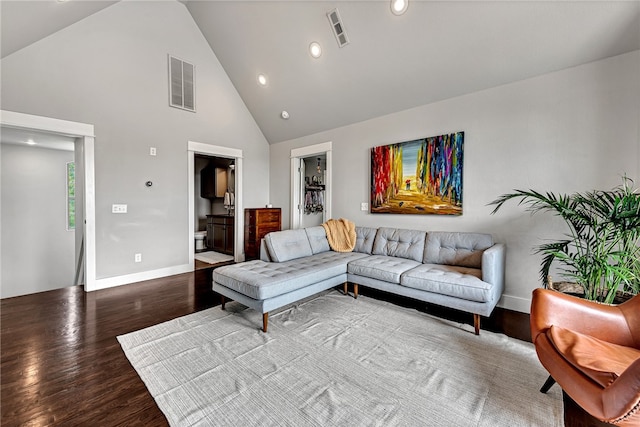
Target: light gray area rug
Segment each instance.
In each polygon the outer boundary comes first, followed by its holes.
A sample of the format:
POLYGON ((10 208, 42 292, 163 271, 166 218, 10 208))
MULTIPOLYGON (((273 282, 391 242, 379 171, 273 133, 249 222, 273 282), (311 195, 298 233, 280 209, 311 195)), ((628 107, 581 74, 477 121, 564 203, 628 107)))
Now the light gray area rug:
POLYGON ((363 296, 356 300, 335 290, 283 309, 270 317, 268 334, 261 333, 261 314, 234 302, 228 303, 226 312, 216 307, 118 337, 127 356, 172 426, 484 426, 563 426, 561 390, 556 386, 546 395, 537 391, 548 376, 537 360, 533 345, 484 330, 476 337, 471 326, 453 323, 413 310, 363 296))

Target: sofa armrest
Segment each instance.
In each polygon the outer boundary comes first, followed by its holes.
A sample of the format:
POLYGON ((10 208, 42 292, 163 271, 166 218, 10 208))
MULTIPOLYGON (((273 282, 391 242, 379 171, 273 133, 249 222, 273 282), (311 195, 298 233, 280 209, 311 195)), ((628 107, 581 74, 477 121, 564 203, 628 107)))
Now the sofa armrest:
POLYGON ((505 265, 506 253, 506 245, 499 243, 488 248, 483 252, 482 257, 481 272, 482 270, 482 280, 493 285, 494 285, 494 295, 499 299, 504 290, 505 265))

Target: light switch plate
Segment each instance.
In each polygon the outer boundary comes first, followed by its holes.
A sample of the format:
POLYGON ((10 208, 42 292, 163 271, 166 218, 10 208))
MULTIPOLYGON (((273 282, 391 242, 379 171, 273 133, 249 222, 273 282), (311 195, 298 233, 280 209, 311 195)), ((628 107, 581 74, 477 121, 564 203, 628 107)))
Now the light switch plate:
POLYGON ((112 207, 112 213, 127 213, 127 205, 125 204, 113 204, 112 207))
POLYGON ((150 147, 149 155, 150 154, 152 156, 156 156, 157 153, 156 148, 157 147, 150 147))

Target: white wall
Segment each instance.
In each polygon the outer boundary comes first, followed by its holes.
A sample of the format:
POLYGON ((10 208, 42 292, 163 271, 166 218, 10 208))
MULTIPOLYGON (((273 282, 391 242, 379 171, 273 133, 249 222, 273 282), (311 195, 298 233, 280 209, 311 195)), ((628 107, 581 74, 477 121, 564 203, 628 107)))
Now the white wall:
POLYGON ((242 196, 245 207, 264 206, 268 201, 268 144, 212 51, 183 4, 171 1, 125 2, 116 4, 2 59, 2 109, 93 124, 95 128, 97 278, 115 277, 179 266, 188 266, 188 193, 187 144, 188 140, 242 149, 244 154, 245 188, 242 196), (168 107, 167 57, 168 53, 196 65, 196 114, 168 107), (111 214, 111 206, 115 203, 128 205, 128 214, 111 214), (134 264, 134 253, 143 253, 143 262, 134 264), (150 146, 157 147, 157 157, 148 156, 150 146), (147 180, 154 182, 151 188, 144 186, 147 180))
POLYGON ((0 298, 5 298, 65 287, 73 285, 75 269, 74 250, 75 232, 66 230, 66 163, 75 161, 73 152, 4 144, 0 144, 1 158, 1 197, 2 261, 0 298))
POLYGON ((490 232, 499 241, 508 244, 506 288, 501 306, 527 313, 529 308, 531 291, 538 286, 540 256, 533 254, 532 249, 546 238, 556 238, 565 231, 561 222, 550 216, 531 216, 515 203, 505 206, 497 215, 491 216, 488 202, 513 189, 535 189, 544 191, 571 192, 597 188, 608 189, 621 183, 621 175, 626 174, 640 184, 640 50, 631 53, 436 103, 271 146, 270 203, 283 209, 283 228, 288 228, 289 208, 289 155, 291 149, 328 141, 333 141, 333 218, 345 217, 362 226, 385 226, 429 230, 490 232), (465 131, 464 152, 463 215, 459 217, 375 214, 360 211, 360 202, 369 202, 370 170, 370 147, 448 133, 465 131))

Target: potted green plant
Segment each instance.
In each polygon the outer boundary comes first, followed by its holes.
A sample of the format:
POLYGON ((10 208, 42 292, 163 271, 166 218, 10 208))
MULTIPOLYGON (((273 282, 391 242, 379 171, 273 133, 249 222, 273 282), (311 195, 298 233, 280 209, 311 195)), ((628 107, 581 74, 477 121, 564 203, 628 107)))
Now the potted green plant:
POLYGON ((503 195, 489 204, 494 206, 493 215, 510 199, 519 199, 519 204, 525 205, 532 214, 539 212, 551 212, 564 220, 570 230, 563 239, 542 244, 536 248, 536 252, 544 255, 541 266, 540 273, 543 284, 546 288, 552 265, 557 263, 562 276, 570 281, 578 284, 583 290, 584 298, 611 304, 620 292, 635 295, 640 289, 640 193, 633 186, 633 180, 623 176, 623 184, 610 190, 596 190, 568 195, 549 192, 543 193, 532 190, 516 190, 512 193, 503 195))

